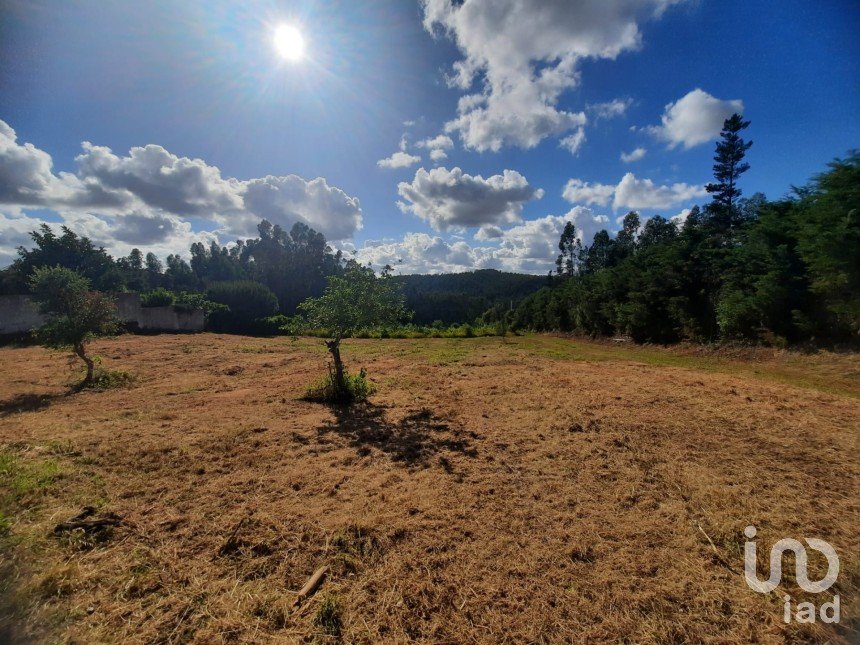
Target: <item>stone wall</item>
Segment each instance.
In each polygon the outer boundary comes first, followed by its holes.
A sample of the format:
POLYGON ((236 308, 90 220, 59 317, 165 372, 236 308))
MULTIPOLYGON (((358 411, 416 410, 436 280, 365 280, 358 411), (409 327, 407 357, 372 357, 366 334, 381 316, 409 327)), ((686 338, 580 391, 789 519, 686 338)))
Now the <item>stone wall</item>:
MULTIPOLYGON (((190 310, 180 309, 172 306, 147 308, 141 306, 139 293, 118 293, 114 295, 117 303, 118 317, 131 327, 142 331, 157 332, 195 332, 204 330, 204 312, 200 310, 190 310)), ((22 335, 43 324, 45 320, 27 295, 0 296, 0 336, 22 335)))

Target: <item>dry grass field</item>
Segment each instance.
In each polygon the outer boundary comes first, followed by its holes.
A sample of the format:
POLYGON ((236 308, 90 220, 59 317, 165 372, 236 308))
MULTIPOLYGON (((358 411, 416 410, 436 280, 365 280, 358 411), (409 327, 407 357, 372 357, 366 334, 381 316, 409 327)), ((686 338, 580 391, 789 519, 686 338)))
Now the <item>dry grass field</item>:
MULTIPOLYGON (((35 347, 0 349, 0 590, 2 601, 1 637, 40 642, 478 642, 848 642, 858 640, 860 565, 860 362, 855 355, 802 355, 768 350, 728 352, 619 346, 544 336, 510 338, 345 341, 344 356, 350 368, 365 367, 378 388, 370 404, 349 412, 299 400, 306 386, 325 371, 325 349, 319 339, 263 339, 206 334, 121 337, 93 345, 106 367, 128 370, 138 377, 129 388, 69 393, 74 374, 62 354, 35 347), (783 593, 804 600, 787 567, 782 587, 769 596, 752 592, 743 581, 743 528, 757 526, 762 577, 770 544, 784 537, 819 537, 832 543, 842 559, 839 580, 824 596, 841 596, 840 625, 783 623, 783 593), (121 518, 117 527, 55 532, 54 527, 88 507, 92 518, 121 518), (295 607, 296 593, 315 570, 326 564, 331 571, 315 594, 295 607)), ((822 563, 812 557, 810 578, 822 577, 822 563)))

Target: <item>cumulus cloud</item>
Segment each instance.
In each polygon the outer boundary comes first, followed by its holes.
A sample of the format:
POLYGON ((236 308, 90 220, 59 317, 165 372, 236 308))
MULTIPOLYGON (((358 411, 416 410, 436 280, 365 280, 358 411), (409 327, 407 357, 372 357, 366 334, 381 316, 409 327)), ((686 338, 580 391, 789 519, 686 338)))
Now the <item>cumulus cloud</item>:
POLYGON ((675 148, 680 145, 687 149, 714 140, 719 134, 724 121, 734 113, 742 113, 745 107, 740 99, 721 100, 698 88, 693 90, 677 101, 666 105, 659 126, 648 126, 645 130, 667 143, 669 148, 675 148))
POLYGON ((587 105, 587 110, 599 119, 609 119, 623 116, 634 101, 629 98, 627 99, 616 99, 606 102, 587 105))
POLYGON ((287 229, 297 222, 301 222, 322 233, 330 240, 350 239, 355 231, 362 228, 362 216, 359 200, 336 187, 330 186, 324 178, 318 178, 308 181, 296 175, 283 176, 269 176, 244 182, 243 198, 245 210, 230 226, 238 234, 253 234, 259 221, 264 218, 287 229))
POLYGON ((453 140, 448 136, 444 134, 440 134, 440 135, 417 142, 415 147, 423 148, 444 150, 453 148, 454 144, 453 140))
POLYGON ((398 267, 400 273, 438 273, 470 270, 484 267, 484 251, 472 247, 463 241, 445 241, 441 237, 422 233, 407 233, 401 241, 391 240, 369 241, 356 251, 356 259, 363 263, 371 263, 374 267, 379 268, 387 264, 398 267))
POLYGON ((480 227, 474 238, 483 244, 473 246, 462 240, 447 241, 440 236, 421 233, 407 233, 402 240, 387 240, 369 241, 356 251, 357 260, 369 263, 378 268, 388 264, 396 266, 401 273, 436 273, 465 271, 484 268, 493 268, 510 271, 544 274, 553 268, 558 251, 558 241, 567 221, 573 221, 579 238, 589 244, 597 231, 609 227, 610 221, 606 215, 598 215, 586 207, 576 206, 563 216, 549 215, 538 219, 526 221, 506 229, 493 225, 480 227))
POLYGON ((89 213, 71 211, 63 214, 61 222, 48 221, 42 218, 26 215, 16 216, 0 213, 0 266, 10 264, 17 256, 17 246, 30 246, 32 241, 28 233, 46 224, 59 234, 61 225, 66 225, 78 234, 90 238, 96 246, 104 247, 117 256, 128 255, 132 248, 143 246, 161 258, 171 254, 187 255, 192 243, 201 242, 207 245, 212 241, 218 241, 218 235, 211 231, 193 231, 190 223, 175 216, 153 216, 135 213, 118 216, 94 215, 89 213))
POLYGON ((630 163, 638 161, 642 159, 646 155, 647 151, 644 147, 638 147, 628 153, 622 152, 620 156, 621 161, 625 163, 630 163))
POLYGON ((633 173, 627 172, 617 185, 599 184, 591 184, 578 179, 570 179, 564 188, 563 197, 572 203, 606 206, 611 202, 613 209, 624 208, 632 209, 657 208, 669 208, 702 197, 707 194, 703 186, 683 183, 676 183, 669 185, 658 185, 649 179, 637 179, 633 173))
POLYGON ((411 183, 401 182, 398 186, 398 193, 404 201, 397 203, 404 212, 410 212, 427 221, 435 230, 446 230, 453 227, 478 227, 490 224, 497 225, 519 222, 525 202, 543 197, 543 190, 532 187, 523 175, 513 170, 504 170, 502 174, 484 178, 479 175, 473 176, 465 173, 458 167, 451 169, 440 167, 428 171, 421 167, 411 183))
POLYGON ((502 0, 495 2, 480 0, 423 0, 424 26, 429 32, 451 37, 464 57, 454 64, 448 83, 468 93, 459 102, 456 117, 445 125, 446 133, 457 133, 468 149, 497 151, 504 146, 532 148, 547 137, 560 136, 586 124, 586 113, 558 109, 560 95, 579 83, 579 62, 585 58, 613 59, 622 52, 638 48, 641 43, 640 22, 661 15, 665 8, 681 0, 608 0, 572 3, 568 0, 502 0), (477 91, 470 91, 477 83, 477 91))
POLYGON ((500 227, 493 225, 484 225, 475 233, 474 238, 480 241, 486 241, 495 240, 504 237, 504 232, 500 227))
POLYGON ((447 153, 441 149, 433 149, 430 153, 430 159, 435 163, 439 163, 447 159, 448 157, 447 153))
POLYGON ((407 147, 408 137, 405 132, 401 137, 399 145, 399 150, 394 153, 389 157, 378 161, 377 166, 381 168, 391 169, 406 168, 421 162, 421 157, 407 153, 407 147))
MULTIPOLYGON (((78 177, 101 189, 107 194, 118 192, 132 200, 138 200, 146 206, 172 213, 210 218, 226 212, 241 208, 240 184, 237 180, 223 179, 218 168, 207 164, 201 160, 175 156, 159 145, 148 145, 141 147, 133 147, 125 157, 120 157, 107 148, 83 142, 84 153, 76 157, 78 177)), ((81 206, 102 206, 87 200, 81 206)))
MULTIPOLYGON (((273 176, 244 180, 222 177, 220 170, 202 160, 178 156, 155 144, 132 148, 127 155, 117 155, 108 148, 84 142, 82 153, 75 158, 75 173, 53 173, 51 155, 29 143, 21 143, 9 125, 0 120, 0 202, 5 214, 2 224, 11 232, 33 223, 19 217, 23 209, 43 208, 56 211, 65 222, 72 222, 83 227, 112 249, 134 244, 176 249, 170 240, 184 242, 197 238, 186 218, 193 217, 208 223, 223 235, 236 236, 253 234, 258 223, 263 217, 287 229, 297 222, 306 223, 332 240, 347 239, 362 227, 362 213, 359 201, 321 178, 306 180, 295 175, 273 176)), ((215 239, 216 232, 210 231, 205 239, 215 239)), ((8 240, 3 239, 0 246, 9 249, 8 240)))
POLYGON ((575 178, 569 180, 566 184, 562 194, 564 199, 572 203, 580 203, 592 205, 607 206, 614 195, 615 187, 610 185, 600 184, 592 184, 575 178))
POLYGON ((377 166, 381 168, 391 169, 406 168, 421 162, 421 157, 402 151, 397 151, 387 158, 378 161, 377 166))
POLYGON ((693 200, 707 194, 703 186, 683 183, 676 183, 669 185, 656 185, 651 179, 637 179, 633 174, 628 172, 624 176, 616 188, 613 203, 614 208, 628 208, 632 209, 649 208, 667 208, 693 200))

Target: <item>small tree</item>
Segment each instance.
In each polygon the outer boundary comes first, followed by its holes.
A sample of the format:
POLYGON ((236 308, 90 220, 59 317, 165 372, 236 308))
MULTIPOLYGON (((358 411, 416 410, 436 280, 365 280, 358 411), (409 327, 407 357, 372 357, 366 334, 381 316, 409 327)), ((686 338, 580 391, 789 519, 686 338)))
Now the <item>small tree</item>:
POLYGON ((42 345, 55 349, 70 349, 86 364, 87 372, 83 384, 91 384, 94 374, 94 360, 87 355, 86 348, 88 342, 97 337, 114 334, 120 327, 115 301, 107 295, 91 290, 90 281, 71 269, 57 267, 36 267, 30 280, 30 287, 34 299, 38 304, 40 312, 48 317, 48 322, 36 331, 36 336, 42 345))
POLYGON ((345 371, 340 353, 341 340, 362 328, 394 325, 400 322, 407 314, 402 293, 391 278, 391 267, 386 265, 378 278, 370 266, 364 266, 354 261, 349 261, 342 275, 329 276, 324 293, 319 298, 307 299, 299 305, 299 309, 304 311, 311 326, 328 329, 331 340, 324 341, 331 354, 334 366, 333 384, 336 399, 349 401, 352 397, 347 384, 345 371))

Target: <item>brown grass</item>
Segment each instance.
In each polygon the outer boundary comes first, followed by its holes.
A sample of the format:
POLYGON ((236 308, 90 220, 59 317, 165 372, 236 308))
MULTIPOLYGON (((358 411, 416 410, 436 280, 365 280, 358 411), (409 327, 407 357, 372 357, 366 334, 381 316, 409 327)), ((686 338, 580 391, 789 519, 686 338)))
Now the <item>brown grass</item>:
MULTIPOLYGON (((494 643, 583 641, 768 643, 857 639, 859 575, 858 359, 850 355, 756 352, 754 356, 607 345, 549 337, 347 341, 343 352, 349 368, 365 367, 379 389, 369 405, 350 411, 299 401, 307 385, 324 372, 325 350, 318 339, 261 339, 207 334, 195 336, 124 337, 95 344, 107 367, 127 370, 138 377, 131 387, 69 394, 70 373, 61 355, 36 348, 0 348, 0 514, 0 591, 3 599, 0 638, 82 642, 256 642, 261 641, 494 643), (781 594, 756 595, 743 582, 743 528, 756 524, 762 554, 780 537, 818 537, 831 541, 842 559, 836 589, 842 600, 841 626, 783 624, 781 594), (51 531, 87 506, 124 517, 122 525, 93 535, 51 531), (313 598, 294 609, 295 592, 323 564, 332 570, 313 598)), ((788 579, 779 591, 804 598, 788 579)))

